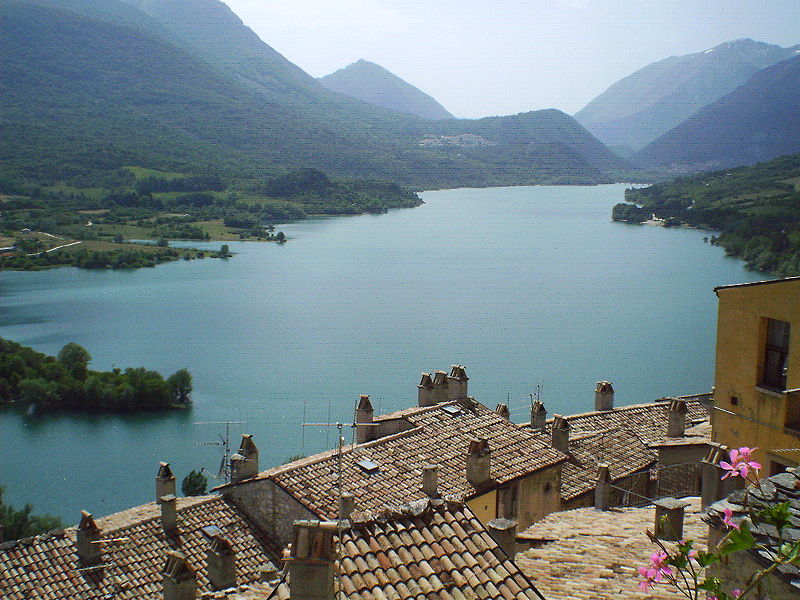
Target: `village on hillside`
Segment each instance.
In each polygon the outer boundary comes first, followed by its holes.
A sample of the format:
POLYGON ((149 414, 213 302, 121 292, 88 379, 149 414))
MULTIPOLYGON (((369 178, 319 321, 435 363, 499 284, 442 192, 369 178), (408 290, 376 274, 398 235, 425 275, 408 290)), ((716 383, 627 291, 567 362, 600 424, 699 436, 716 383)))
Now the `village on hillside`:
MULTIPOLYGON (((340 600, 472 599, 525 600, 683 597, 657 575, 641 575, 657 543, 670 550, 691 539, 700 550, 716 548, 728 529, 739 527, 753 497, 765 507, 784 502, 789 506, 784 530, 752 523, 759 550, 746 548, 729 554, 710 571, 730 588, 748 589, 753 574, 767 567, 764 551, 800 538, 800 338, 789 333, 800 326, 800 277, 716 287, 719 303, 715 382, 712 391, 616 407, 612 382, 602 381, 587 393, 587 411, 573 415, 550 415, 541 401, 532 402, 529 423, 512 423, 505 403, 490 407, 469 395, 467 369, 462 365, 422 375, 413 405, 392 414, 376 415, 368 395, 360 396, 353 425, 356 442, 262 471, 257 440, 246 434, 229 462, 230 480, 203 496, 176 497, 176 479, 167 461, 156 466, 154 501, 110 516, 76 515, 77 526, 0 544, 0 596, 7 600, 83 598, 169 600, 211 599, 340 600), (735 449, 748 449, 747 465, 758 464, 765 482, 746 492, 744 477, 731 477, 724 463, 735 449)), ((786 600, 800 597, 800 568, 788 561, 760 580, 752 597, 786 600)))

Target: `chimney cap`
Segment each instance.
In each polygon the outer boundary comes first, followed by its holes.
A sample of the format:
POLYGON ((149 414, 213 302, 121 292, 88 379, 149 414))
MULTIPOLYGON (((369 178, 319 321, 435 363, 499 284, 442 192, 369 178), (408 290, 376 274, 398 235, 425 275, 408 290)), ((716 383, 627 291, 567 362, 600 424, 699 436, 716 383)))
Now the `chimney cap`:
POLYGON ((596 392, 603 393, 614 393, 613 384, 608 381, 600 381, 596 383, 596 392))
POLYGON ((157 477, 160 479, 173 479, 174 475, 172 471, 168 462, 161 461, 159 464, 159 469, 157 477))
POLYGON ((532 405, 532 410, 535 412, 546 412, 546 409, 544 403, 539 400, 536 400, 532 405))
POLYGON ((173 502, 177 500, 176 496, 173 494, 166 494, 168 495, 161 496, 159 499, 162 504, 164 503, 173 502))
POLYGON ((84 510, 81 510, 81 519, 78 528, 82 530, 89 530, 99 532, 100 530, 93 518, 92 514, 84 510))
POLYGON ((484 438, 475 438, 470 441, 468 450, 468 454, 473 455, 483 456, 491 452, 490 451, 488 440, 484 438))
POLYGON ((568 420, 564 416, 556 414, 554 417, 552 428, 556 429, 569 430, 570 426, 568 420))
POLYGON ((422 373, 420 383, 417 387, 424 388, 433 388, 433 381, 430 373, 422 373))
POLYGON ((171 551, 167 553, 167 558, 162 573, 164 575, 175 581, 186 580, 191 579, 195 577, 195 571, 182 553, 175 551, 171 551))
POLYGON ((688 408, 685 400, 677 398, 671 399, 668 408, 670 412, 688 413, 688 408))
POLYGON ((460 381, 468 381, 468 378, 466 374, 465 367, 462 365, 451 365, 450 378, 456 379, 460 381))
POLYGON ((360 395, 359 401, 358 405, 357 410, 365 412, 374 412, 373 406, 372 406, 369 395, 360 395))

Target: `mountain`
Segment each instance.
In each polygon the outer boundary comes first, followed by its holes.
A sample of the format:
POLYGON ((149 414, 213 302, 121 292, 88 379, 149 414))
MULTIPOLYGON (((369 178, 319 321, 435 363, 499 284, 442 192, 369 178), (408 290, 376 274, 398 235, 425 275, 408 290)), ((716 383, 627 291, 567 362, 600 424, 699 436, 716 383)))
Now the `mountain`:
POLYGON ((631 160, 648 167, 676 167, 695 170, 749 164, 800 151, 800 55, 757 72, 748 82, 729 94, 706 107, 634 155, 631 160))
POLYGON ((107 171, 130 165, 190 173, 212 171, 226 178, 257 178, 299 167, 315 167, 335 176, 390 179, 415 188, 543 183, 547 182, 588 183, 610 181, 610 173, 627 167, 572 118, 558 111, 540 111, 492 119, 432 121, 374 106, 328 90, 261 41, 219 0, 8 0, 0 5, 0 75, 4 84, 0 100, 0 169, 31 180, 59 180, 77 174, 107 171))
POLYGON ((317 79, 323 86, 333 91, 353 97, 368 103, 402 113, 413 114, 425 119, 451 119, 455 117, 433 98, 377 64, 360 59, 356 62, 324 77, 317 79))
POLYGON ((742 39, 725 43, 703 52, 664 59, 641 69, 617 82, 575 114, 575 118, 604 143, 625 155, 639 149, 682 122, 704 106, 722 97, 748 81, 751 76, 762 69, 796 55, 800 50, 800 46, 784 48, 747 39, 742 39))

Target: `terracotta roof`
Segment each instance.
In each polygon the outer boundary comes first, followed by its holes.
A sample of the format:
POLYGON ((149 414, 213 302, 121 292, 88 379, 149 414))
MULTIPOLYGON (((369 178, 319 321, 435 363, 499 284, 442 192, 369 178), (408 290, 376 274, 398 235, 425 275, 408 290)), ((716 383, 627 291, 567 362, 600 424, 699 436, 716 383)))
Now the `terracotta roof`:
POLYGON ((197 570, 199 590, 209 590, 205 566, 208 540, 202 531, 203 527, 213 525, 219 528, 235 550, 238 581, 258 581, 262 569, 280 556, 280 549, 274 546, 258 527, 234 506, 218 495, 179 499, 177 509, 179 530, 177 535, 166 535, 161 525, 159 506, 153 503, 96 520, 96 524, 102 531, 101 538, 106 540, 119 539, 101 545, 101 568, 82 571, 76 553, 76 527, 56 531, 45 535, 0 545, 0 585, 3 600, 22 600, 34 597, 38 600, 52 600, 82 598, 155 599, 163 599, 162 572, 168 551, 179 550, 197 570))
MULTIPOLYGON (((667 410, 669 406, 668 402, 661 401, 650 403, 618 407, 608 411, 595 411, 572 415, 566 417, 570 427, 571 435, 612 430, 627 430, 636 435, 643 443, 648 444, 662 439, 666 436, 668 419, 667 410)), ((687 400, 686 404, 688 411, 686 415, 687 428, 709 420, 710 416, 707 408, 699 400, 687 400)), ((551 427, 553 419, 547 421, 547 431, 551 427)))
POLYGON ((657 461, 657 454, 651 450, 635 435, 629 431, 624 430, 608 430, 571 439, 568 447, 569 461, 563 464, 561 494, 563 500, 570 500, 594 489, 597 481, 597 465, 602 462, 608 465, 612 482, 639 472, 646 471, 657 461))
MULTIPOLYGON (((549 436, 509 422, 479 403, 473 403, 466 409, 464 403, 453 402, 404 411, 403 417, 412 429, 367 443, 345 448, 342 461, 342 477, 345 490, 354 494, 356 510, 371 512, 425 497, 421 489, 423 467, 430 463, 439 464, 439 487, 441 493, 467 499, 486 490, 566 460, 564 455, 550 447, 549 436), (465 471, 465 457, 471 441, 476 438, 487 439, 491 452, 491 482, 478 490, 467 481, 465 471), (358 464, 366 460, 374 463, 374 469, 364 463, 358 464)), ((244 485, 256 480, 270 479, 291 494, 306 507, 321 518, 334 519, 337 514, 337 487, 338 459, 336 451, 330 451, 262 472, 257 477, 235 484, 244 485)))
MULTIPOLYGON (((761 480, 760 487, 750 486, 747 491, 737 490, 724 499, 717 502, 708 507, 705 520, 717 527, 721 527, 724 509, 729 508, 733 513, 732 518, 736 523, 748 513, 743 504, 747 501, 752 512, 780 503, 789 502, 790 524, 783 531, 781 540, 774 526, 763 523, 751 525, 751 531, 759 545, 775 550, 784 542, 789 541, 794 542, 800 540, 800 471, 791 468, 789 471, 761 480)), ((800 566, 786 564, 777 568, 774 573, 800 594, 800 566)), ((764 568, 772 564, 771 560, 762 556, 761 551, 754 549, 748 551, 752 559, 764 568)))
MULTIPOLYGON (((516 562, 520 569, 534 580, 538 589, 548 599, 596 600, 643 599, 677 600, 685 597, 666 585, 659 585, 647 592, 639 591, 637 568, 647 563, 649 557, 656 549, 643 532, 654 527, 654 508, 648 507, 615 509, 606 511, 584 508, 551 514, 535 524, 519 536, 521 540, 529 541, 534 545, 531 549, 517 555, 516 562)), ((697 540, 697 549, 705 549, 708 529, 701 520, 700 498, 692 498, 690 507, 686 509, 684 538, 697 540)))
MULTIPOLYGON (((441 500, 421 500, 399 508, 388 510, 370 519, 354 523, 336 535, 338 550, 338 598, 345 600, 385 599, 400 600, 420 599, 461 600, 476 598, 487 600, 541 600, 531 582, 497 545, 473 513, 463 503, 441 500)), ((284 579, 278 586, 252 586, 223 597, 233 600, 291 600, 290 587, 284 579)))

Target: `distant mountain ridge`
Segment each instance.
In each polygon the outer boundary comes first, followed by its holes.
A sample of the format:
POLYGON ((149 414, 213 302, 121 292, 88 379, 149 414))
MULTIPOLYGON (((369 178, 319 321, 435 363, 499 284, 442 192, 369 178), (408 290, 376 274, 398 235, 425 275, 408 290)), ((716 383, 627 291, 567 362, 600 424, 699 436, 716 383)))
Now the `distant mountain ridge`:
POLYGON ((0 66, 4 87, 0 100, 1 170, 37 180, 135 165, 183 172, 212 171, 226 177, 261 177, 297 167, 315 167, 337 177, 383 178, 417 188, 545 183, 594 183, 614 180, 608 172, 624 170, 627 166, 568 115, 554 110, 487 119, 432 121, 373 106, 327 89, 264 43, 219 0, 10 0, 0 5, 0 66))
POLYGON ((632 157, 635 162, 647 167, 662 167, 685 170, 695 170, 752 164, 784 155, 800 152, 800 54, 757 72, 748 82, 722 98, 706 106, 697 113, 647 146, 632 157))
POLYGON ((724 43, 702 52, 665 59, 651 64, 620 80, 578 112, 574 117, 609 147, 628 148, 628 152, 638 150, 679 124, 706 105, 717 100, 746 82, 758 71, 800 53, 800 46, 787 48, 746 39, 742 39, 724 43))
POLYGON ((399 112, 411 114, 432 120, 456 118, 433 98, 379 65, 361 59, 318 80, 323 86, 333 91, 350 96, 371 104, 399 112))

